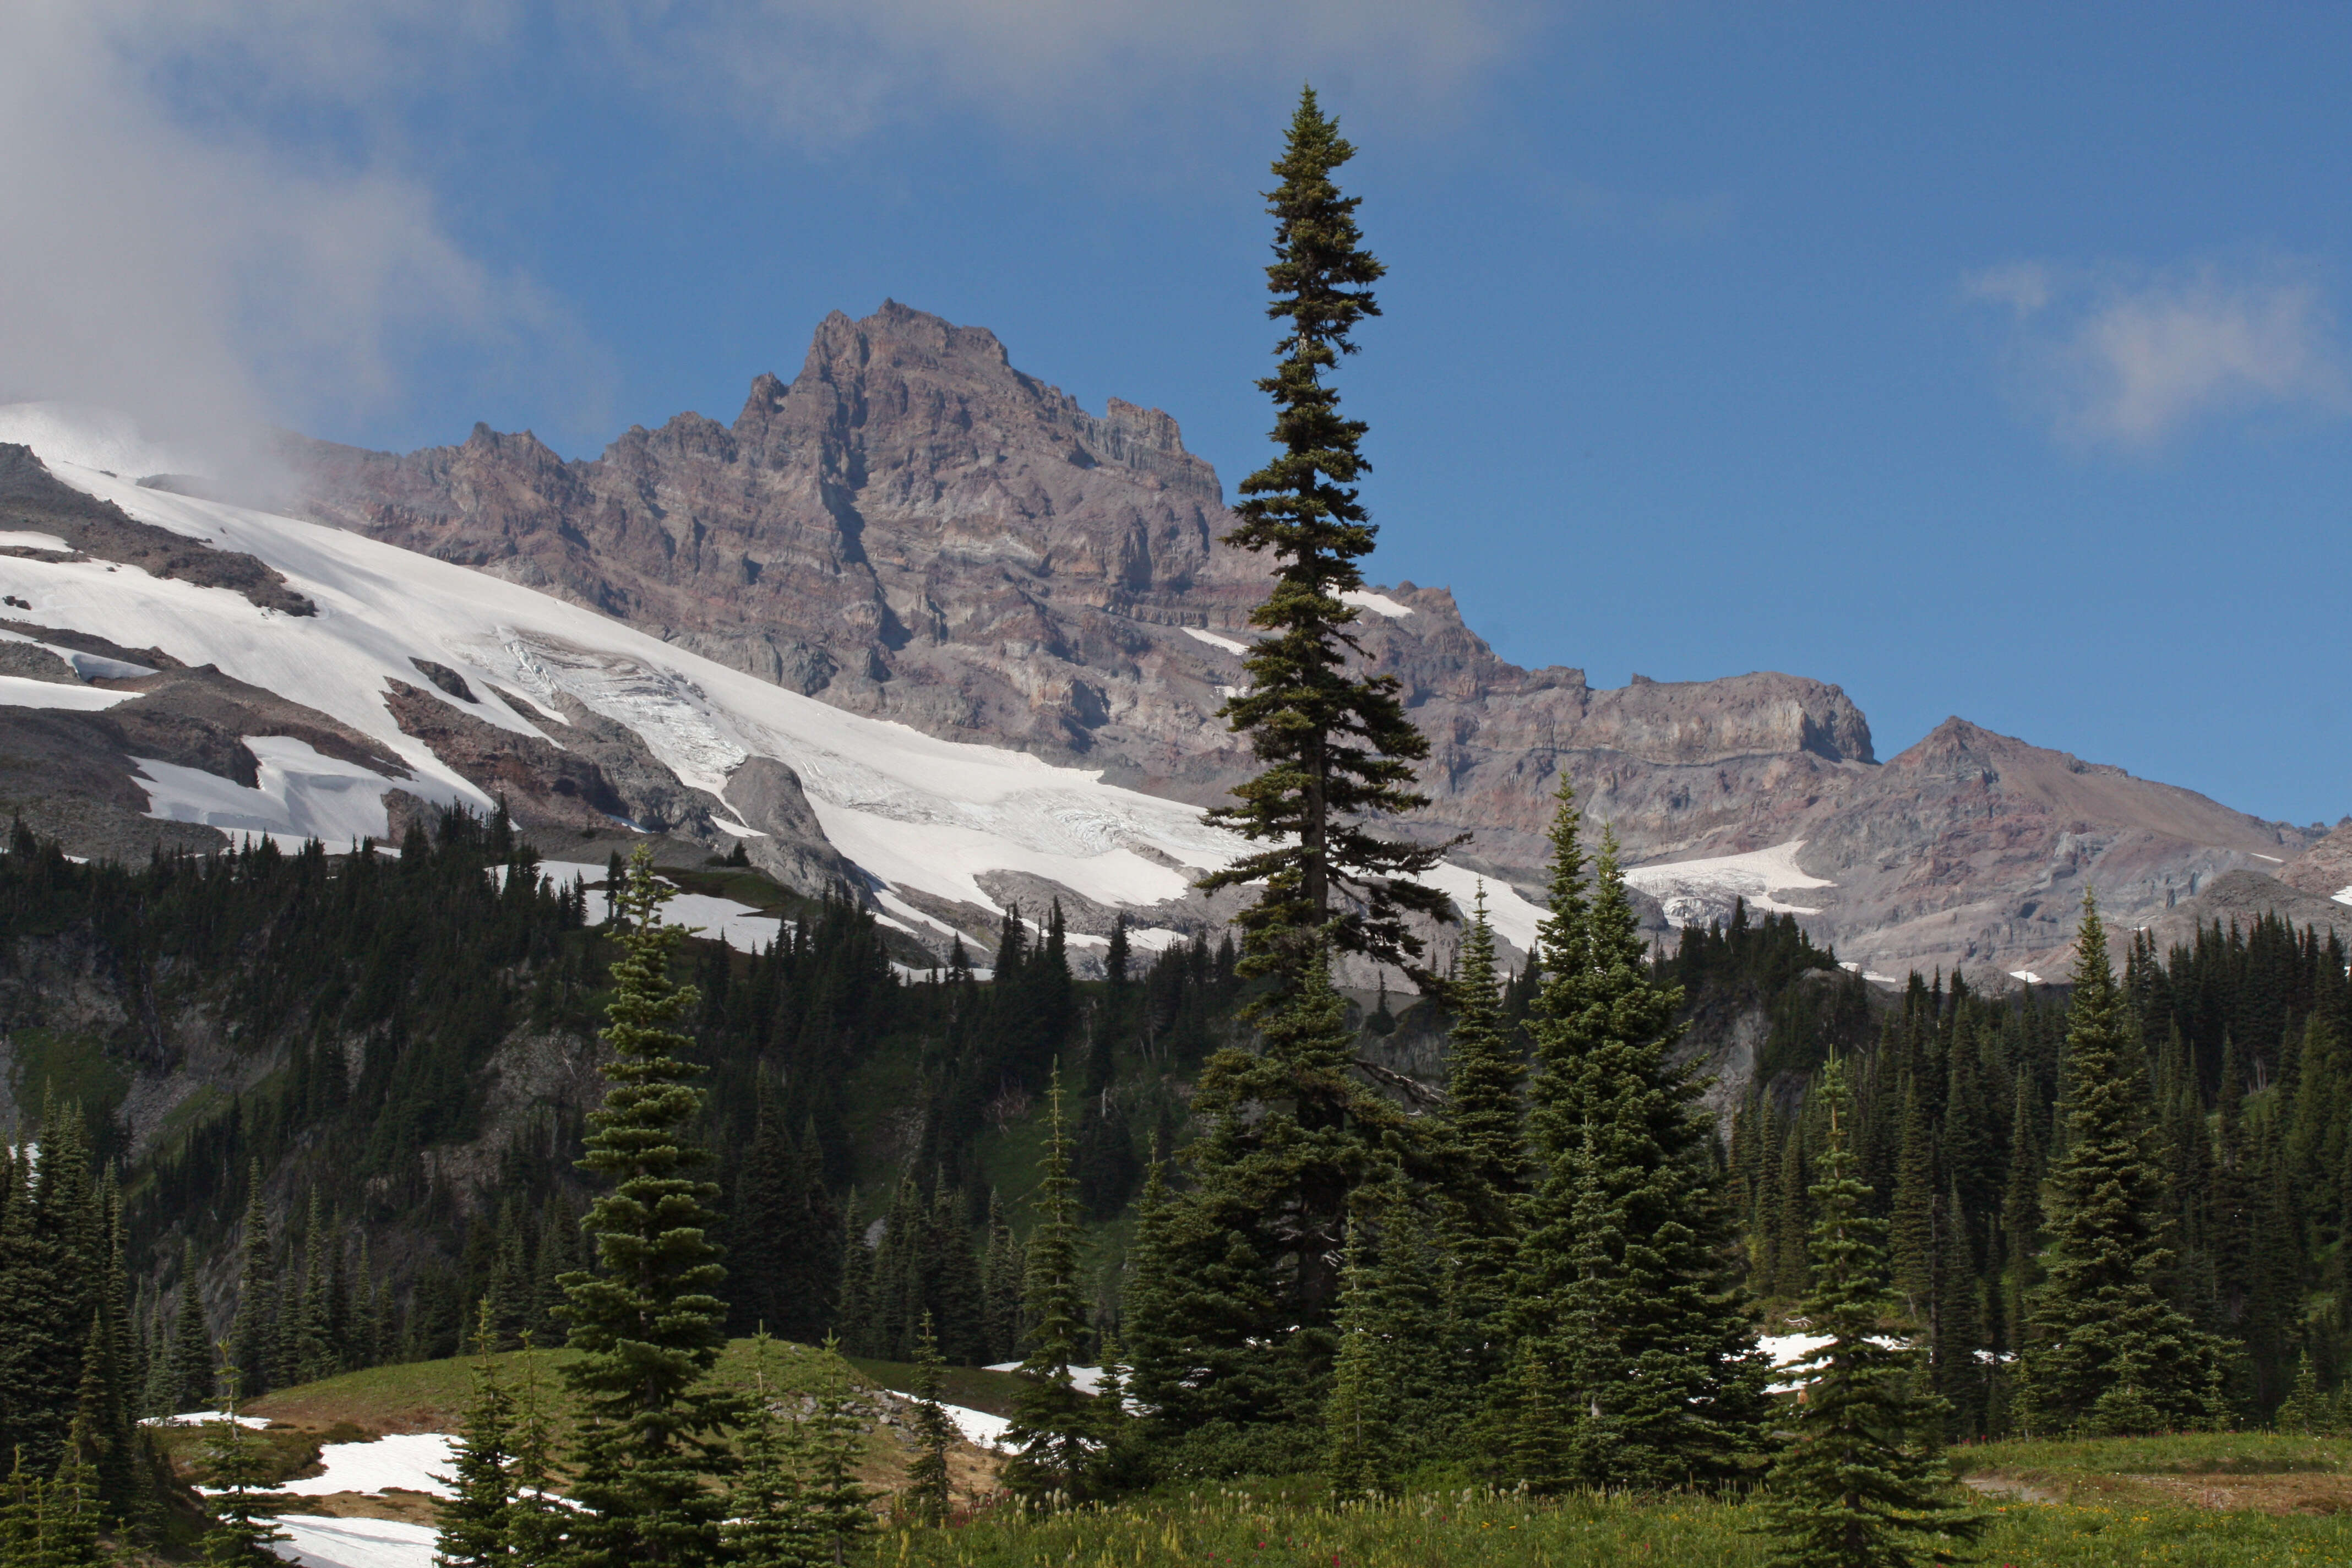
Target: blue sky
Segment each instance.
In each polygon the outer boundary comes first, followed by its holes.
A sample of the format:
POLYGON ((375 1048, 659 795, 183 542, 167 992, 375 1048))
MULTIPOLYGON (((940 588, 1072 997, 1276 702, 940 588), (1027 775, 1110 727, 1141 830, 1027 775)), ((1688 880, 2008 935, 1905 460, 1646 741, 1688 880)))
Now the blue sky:
POLYGON ((1782 668, 1844 685, 1889 757, 1950 714, 2300 823, 2352 813, 2352 535, 2346 527, 2352 229, 2344 170, 2352 12, 2323 6, 1536 5, 1034 0, 412 0, 322 10, 287 0, 35 0, 30 45, 0 72, 0 202, 62 218, 0 259, 0 394, 110 401, 157 420, 259 416, 381 447, 460 438, 477 417, 588 455, 617 430, 689 408, 730 419, 753 374, 795 371, 817 318, 895 299, 998 331, 1019 365, 1097 406, 1110 394, 1167 408, 1231 486, 1264 452, 1261 186, 1293 93, 1310 76, 1360 149, 1349 176, 1390 278, 1343 389, 1371 427, 1380 579, 1451 584, 1473 626, 1517 661, 1582 665, 1597 685, 1782 668))

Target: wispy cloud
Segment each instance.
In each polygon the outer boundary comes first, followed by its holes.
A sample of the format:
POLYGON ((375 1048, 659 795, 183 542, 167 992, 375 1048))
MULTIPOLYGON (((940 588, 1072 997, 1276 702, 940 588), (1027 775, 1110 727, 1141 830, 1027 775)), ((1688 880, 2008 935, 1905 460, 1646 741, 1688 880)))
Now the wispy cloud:
POLYGON ((289 105, 362 115, 403 58, 374 29, 385 19, 320 21, 336 9, 263 3, 243 8, 199 0, 34 0, 12 12, 8 47, 0 51, 0 210, 10 214, 8 242, 0 246, 0 397, 79 400, 121 408, 157 427, 215 441, 266 420, 363 416, 394 400, 420 352, 456 340, 482 357, 581 372, 596 359, 565 319, 528 284, 484 265, 451 232, 430 189, 374 154, 364 133, 338 155, 320 153, 320 136, 290 146, 266 134, 266 115, 289 105), (204 99, 238 98, 242 114, 202 113, 204 99))
POLYGON ((2147 450, 2202 420, 2269 409, 2337 416, 2352 412, 2352 392, 2333 309, 2313 268, 2283 258, 2232 265, 2213 261, 2161 270, 2076 267, 2025 260, 1984 269, 1963 280, 1966 295, 2003 311, 2011 357, 2021 397, 2063 438, 2082 444, 2147 450))
POLYGON ((1292 89, 1307 75, 1386 113, 1423 111, 1454 99, 1542 24, 1544 7, 1522 0, 585 0, 566 15, 593 58, 622 68, 642 87, 803 142, 839 143, 891 123, 921 122, 945 108, 1028 129, 1061 132, 1160 117, 1171 102, 1199 112, 1216 103, 1292 89))

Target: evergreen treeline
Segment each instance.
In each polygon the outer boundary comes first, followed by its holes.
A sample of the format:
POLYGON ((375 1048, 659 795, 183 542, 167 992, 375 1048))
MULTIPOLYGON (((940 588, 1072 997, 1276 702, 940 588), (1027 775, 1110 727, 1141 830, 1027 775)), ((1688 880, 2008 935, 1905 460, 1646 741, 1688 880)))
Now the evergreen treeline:
MULTIPOLYGON (((2352 1344, 2341 1305, 2352 1153, 2344 1131, 2352 1116, 2352 1001, 2344 942, 2263 917, 2250 928, 2210 926, 2165 954, 2137 932, 2127 947, 2117 1004, 2129 1068, 2139 1076, 2166 1229, 2160 1289, 2200 1331, 2233 1343, 2223 1370, 2227 1408, 2251 1422, 2273 1419, 2304 1368, 2322 1393, 2342 1385, 2352 1344), (2239 1028, 2259 1031, 2260 1047, 2240 1045, 2239 1028)), ((1957 1439, 2016 1429, 2015 1383, 2002 1369, 2031 1341, 2031 1297, 2046 1275, 2048 1180, 2071 1143, 2061 1109, 2069 1092, 2066 1033, 2080 999, 1985 997, 1955 973, 1948 983, 1915 976, 1865 1043, 1832 1030, 1853 1058, 1853 1154, 1871 1216, 1889 1223, 1894 1289, 1923 1330, 1949 1435, 1957 1439)), ((1729 1152, 1750 1287, 1766 1304, 1792 1304, 1805 1292, 1806 1237, 1816 1217, 1810 1194, 1826 1142, 1825 1111, 1793 1061, 1760 1076, 1734 1119, 1729 1152)))

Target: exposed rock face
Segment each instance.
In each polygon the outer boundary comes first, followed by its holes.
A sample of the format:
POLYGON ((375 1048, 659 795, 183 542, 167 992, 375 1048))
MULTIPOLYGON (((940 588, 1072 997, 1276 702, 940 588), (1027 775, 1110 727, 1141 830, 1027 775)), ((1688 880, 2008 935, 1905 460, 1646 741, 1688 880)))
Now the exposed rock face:
POLYGON ((2202 795, 2004 737, 1955 718, 1799 824, 1802 867, 1838 884, 1802 896, 1824 910, 1817 924, 1845 956, 1894 974, 1911 965, 2032 971, 2054 979, 2065 967, 2084 889, 2095 886, 2106 921, 2125 927, 2147 924, 2221 873, 2276 866, 2303 848, 2307 832, 2231 811, 2202 795))
MULTIPOLYGON (((890 303, 863 321, 827 317, 792 383, 761 375, 732 425, 683 414, 656 431, 632 429, 593 461, 566 462, 532 437, 477 429, 465 445, 398 456, 293 441, 310 516, 572 598, 711 658, 849 710, 1103 770, 1111 782, 1206 805, 1247 773, 1250 760, 1214 712, 1235 683, 1264 567, 1217 542, 1232 526, 1214 472, 1187 452, 1170 416, 1114 400, 1101 417, 1013 367, 995 336, 890 303)), ((1629 863, 1730 855, 1803 839, 1802 868, 1836 885, 1800 900, 1841 951, 1895 974, 1911 963, 2026 969, 2062 952, 2086 882, 2125 920, 2189 895, 2202 878, 2299 855, 2310 835, 1953 721, 1887 765, 1876 764, 1867 721, 1838 687, 1776 673, 1595 691, 1577 668, 1523 669, 1503 661, 1465 625, 1448 591, 1404 583, 1367 599, 1359 628, 1370 664, 1397 676, 1433 751, 1422 782, 1433 803, 1403 826, 1430 839, 1473 834, 1456 858, 1490 876, 1537 885, 1556 772, 1570 774, 1591 821, 1614 826, 1629 863)))

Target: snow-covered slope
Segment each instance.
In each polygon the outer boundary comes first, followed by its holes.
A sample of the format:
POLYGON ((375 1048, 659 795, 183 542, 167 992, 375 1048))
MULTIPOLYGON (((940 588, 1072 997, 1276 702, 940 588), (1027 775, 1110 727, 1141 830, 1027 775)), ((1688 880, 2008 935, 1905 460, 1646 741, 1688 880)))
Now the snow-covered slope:
MULTIPOLYGON (((761 833, 725 806, 730 778, 752 757, 775 757, 796 772, 825 838, 872 879, 884 907, 910 927, 926 920, 905 894, 999 910, 982 879, 992 872, 1025 873, 1105 905, 1138 908, 1181 898, 1199 871, 1228 863, 1242 841, 1202 824, 1196 807, 1104 783, 1098 774, 1001 748, 941 740, 908 726, 843 711, 524 586, 336 529, 139 485, 131 476, 163 455, 138 451, 134 434, 114 425, 79 430, 57 406, 0 408, 0 440, 24 440, 65 484, 119 506, 133 519, 266 562, 319 609, 306 617, 258 607, 239 595, 101 561, 0 554, 0 593, 20 604, 18 625, 98 636, 127 648, 154 647, 188 666, 205 666, 333 718, 402 761, 408 778, 330 757, 292 737, 247 737, 258 771, 251 784, 189 765, 138 759, 150 815, 239 831, 319 836, 335 844, 389 831, 383 793, 397 788, 436 803, 489 808, 486 791, 404 726, 389 703, 394 680, 415 692, 426 664, 456 672, 476 700, 431 692, 457 714, 563 748, 572 726, 558 718, 568 700, 633 731, 678 781, 714 798, 717 826, 741 837, 761 833), (110 473, 76 459, 100 456, 123 466, 110 473)), ((0 703, 101 708, 141 700, 138 693, 0 677, 0 703)), ((1539 911, 1501 885, 1488 889, 1498 931, 1525 947, 1539 911)), ((1466 903, 1475 879, 1449 866, 1437 879, 1466 903)))

